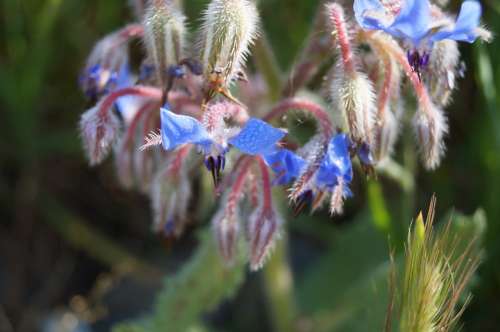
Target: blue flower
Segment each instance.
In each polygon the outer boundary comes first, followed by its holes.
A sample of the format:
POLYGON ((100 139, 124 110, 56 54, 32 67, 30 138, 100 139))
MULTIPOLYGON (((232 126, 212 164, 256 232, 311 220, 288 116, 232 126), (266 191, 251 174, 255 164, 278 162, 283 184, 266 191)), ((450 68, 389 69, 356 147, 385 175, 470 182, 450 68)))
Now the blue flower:
POLYGON ((349 150, 351 143, 346 134, 336 134, 331 140, 328 145, 326 154, 321 163, 316 176, 316 186, 320 189, 331 191, 341 182, 344 184, 344 196, 351 196, 352 194, 348 187, 353 178, 352 165, 349 150))
POLYGON ((80 84, 86 96, 90 99, 94 100, 102 96, 118 89, 132 85, 132 83, 129 66, 128 62, 124 62, 116 71, 109 68, 106 68, 99 64, 94 65, 86 69, 84 73, 80 77, 80 84))
MULTIPOLYGON (((351 195, 348 185, 352 180, 353 175, 349 149, 351 143, 346 134, 337 134, 329 142, 326 153, 315 176, 312 187, 317 191, 327 191, 332 192, 335 187, 341 182, 343 183, 346 197, 351 195)), ((282 185, 287 184, 294 179, 299 177, 307 163, 304 159, 288 149, 278 149, 273 152, 264 156, 265 161, 273 170, 277 175, 275 180, 275 184, 282 185)))
POLYGON ((265 163, 276 173, 276 178, 274 179, 273 184, 278 185, 284 185, 288 184, 293 180, 299 176, 306 163, 304 159, 293 152, 287 149, 276 149, 276 150, 264 156, 265 163))
POLYGON ((424 40, 430 45, 434 42, 446 39, 450 39, 460 41, 465 41, 471 43, 477 38, 477 29, 481 15, 481 6, 479 2, 474 0, 468 0, 463 3, 457 19, 454 24, 434 19, 431 15, 431 6, 429 0, 403 0, 401 6, 399 13, 394 17, 387 13, 387 9, 382 4, 379 0, 354 0, 354 10, 356 19, 362 28, 370 30, 382 30, 398 38, 402 38, 411 41, 416 48, 421 47, 424 40))
POLYGON ((214 178, 214 182, 217 183, 225 164, 225 154, 231 145, 246 154, 253 155, 266 155, 275 149, 276 143, 286 135, 284 131, 273 127, 260 119, 251 118, 239 132, 238 134, 231 136, 231 131, 227 131, 227 135, 214 135, 207 130, 199 120, 189 116, 176 114, 170 111, 167 104, 161 111, 161 125, 162 145, 165 150, 172 150, 183 144, 195 144, 205 156, 205 165, 211 171, 214 178))

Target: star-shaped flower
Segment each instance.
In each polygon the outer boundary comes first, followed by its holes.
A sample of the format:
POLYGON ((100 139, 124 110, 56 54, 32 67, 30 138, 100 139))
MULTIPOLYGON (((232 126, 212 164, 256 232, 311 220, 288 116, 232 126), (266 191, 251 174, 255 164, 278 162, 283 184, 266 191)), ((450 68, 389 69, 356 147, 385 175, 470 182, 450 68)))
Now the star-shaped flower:
POLYGON ((176 114, 169 110, 167 106, 161 109, 161 137, 164 150, 172 150, 184 144, 195 144, 198 148, 205 156, 205 164, 212 173, 217 184, 221 172, 224 168, 225 164, 225 154, 229 149, 232 146, 246 154, 253 155, 264 155, 268 154, 274 150, 277 142, 286 135, 285 131, 273 127, 260 119, 254 118, 250 118, 242 128, 225 128, 222 130, 211 131, 207 130, 200 121, 190 116, 184 115, 176 114))
POLYGON ((424 41, 431 43, 445 39, 449 39, 473 43, 478 36, 477 29, 479 25, 481 14, 481 6, 479 2, 474 0, 463 1, 460 12, 455 22, 447 19, 437 19, 432 16, 430 0, 402 0, 399 12, 391 11, 378 0, 354 0, 354 10, 356 19, 362 28, 370 30, 382 30, 398 38, 402 38, 412 42, 415 47, 419 48, 424 41))

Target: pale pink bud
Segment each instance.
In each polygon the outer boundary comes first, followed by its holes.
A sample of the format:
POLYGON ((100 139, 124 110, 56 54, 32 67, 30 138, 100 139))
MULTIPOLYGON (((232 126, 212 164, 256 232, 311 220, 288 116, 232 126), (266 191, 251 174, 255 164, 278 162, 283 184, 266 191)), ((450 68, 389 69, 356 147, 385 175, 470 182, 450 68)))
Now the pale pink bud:
POLYGON ((392 111, 387 107, 382 114, 380 119, 378 119, 374 127, 374 143, 372 146, 373 155, 378 162, 390 156, 393 151, 398 135, 399 127, 396 117, 392 111))
POLYGON ((151 185, 150 195, 152 207, 154 215, 154 220, 153 229, 157 232, 161 232, 168 236, 180 236, 185 228, 188 210, 188 206, 191 195, 191 188, 189 180, 184 168, 173 174, 169 165, 158 173, 151 185))
POLYGON ((109 153, 118 135, 119 127, 119 121, 113 114, 109 113, 104 114, 100 113, 99 104, 82 114, 79 124, 80 132, 89 161, 92 166, 100 163, 109 153))
POLYGON ((373 128, 376 110, 375 103, 375 97, 372 84, 364 74, 359 72, 349 73, 344 72, 343 67, 337 64, 330 90, 330 95, 335 107, 335 110, 343 116, 351 137, 356 142, 361 142, 368 143, 372 142, 373 128))
POLYGON ((240 223, 238 219, 237 211, 229 214, 225 206, 216 213, 212 220, 212 226, 213 230, 220 254, 227 265, 231 265, 234 263, 237 253, 238 242, 240 230, 240 223))
POLYGON ((250 268, 254 271, 258 270, 262 267, 269 256, 279 235, 280 228, 282 223, 280 218, 277 216, 275 211, 261 208, 259 208, 250 215, 248 223, 248 227, 250 263, 250 268))
POLYGON ((445 151, 444 137, 448 131, 447 121, 441 109, 432 104, 427 105, 421 105, 415 115, 413 120, 413 124, 417 140, 418 145, 424 165, 427 169, 432 170, 436 168, 440 163, 445 151))

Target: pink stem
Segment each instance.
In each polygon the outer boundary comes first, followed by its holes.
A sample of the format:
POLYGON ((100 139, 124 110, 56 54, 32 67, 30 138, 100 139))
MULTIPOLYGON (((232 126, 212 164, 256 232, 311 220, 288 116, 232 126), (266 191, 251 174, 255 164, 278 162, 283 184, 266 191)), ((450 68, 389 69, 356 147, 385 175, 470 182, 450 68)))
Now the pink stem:
POLYGON ((247 173, 249 172, 251 164, 255 159, 249 157, 245 157, 240 164, 239 171, 235 180, 231 188, 226 209, 226 215, 233 215, 236 210, 236 206, 241 196, 244 187, 245 181, 247 178, 247 173))
POLYGON ((168 170, 170 176, 174 176, 178 174, 181 168, 182 168, 183 162, 189 153, 192 147, 192 145, 186 145, 182 147, 181 147, 176 154, 174 159, 171 164, 171 165, 168 170))
POLYGON ((312 114, 318 122, 320 129, 324 136, 328 139, 332 136, 333 132, 333 126, 329 117, 328 113, 319 105, 315 103, 308 101, 304 99, 296 98, 290 98, 284 100, 274 107, 264 118, 265 121, 269 121, 273 119, 286 113, 291 110, 301 110, 306 111, 312 114))
POLYGON ((326 6, 329 11, 331 21, 336 30, 336 34, 339 44, 341 52, 342 57, 343 65, 345 69, 348 73, 355 73, 355 68, 354 57, 350 43, 345 21, 343 8, 339 4, 334 3, 326 6))
POLYGON ((262 178, 263 205, 263 211, 272 211, 272 196, 271 187, 272 189, 269 173, 267 166, 262 158, 263 157, 258 156, 257 159, 261 174, 262 178))
POLYGON ((117 90, 106 96, 99 106, 99 117, 103 118, 107 117, 109 111, 117 99, 123 96, 130 95, 134 95, 139 96, 146 97, 157 100, 161 100, 162 94, 162 90, 157 88, 144 86, 135 86, 133 87, 129 87, 117 90))
POLYGON ((383 116, 390 97, 391 90, 393 83, 393 70, 390 58, 386 58, 384 61, 384 69, 385 75, 383 85, 379 95, 378 104, 378 119, 382 119, 383 116))
POLYGON ((142 118, 145 114, 150 112, 158 108, 159 107, 159 103, 155 102, 148 102, 139 109, 132 120, 132 121, 127 129, 127 130, 124 143, 122 149, 124 150, 130 147, 131 144, 133 140, 136 129, 142 118))

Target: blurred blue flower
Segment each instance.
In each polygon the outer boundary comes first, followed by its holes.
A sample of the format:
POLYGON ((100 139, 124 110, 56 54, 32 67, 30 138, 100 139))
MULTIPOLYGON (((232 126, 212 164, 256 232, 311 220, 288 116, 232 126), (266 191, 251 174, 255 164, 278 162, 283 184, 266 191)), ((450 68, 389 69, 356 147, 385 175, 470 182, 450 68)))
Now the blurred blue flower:
POLYGON ((325 157, 323 158, 316 176, 316 186, 320 189, 328 191, 332 191, 341 181, 344 186, 344 194, 346 197, 353 195, 348 187, 353 178, 352 165, 349 150, 351 143, 347 135, 345 134, 337 134, 330 140, 325 157))
POLYGON ((217 141, 206 129, 201 122, 194 118, 189 116, 176 114, 170 111, 167 104, 161 111, 161 125, 162 145, 165 150, 171 150, 181 145, 190 143, 196 145, 205 156, 205 164, 208 170, 212 172, 215 184, 217 183, 220 176, 220 172, 224 169, 225 163, 225 154, 231 145, 246 154, 253 155, 264 155, 268 154, 275 149, 276 143, 286 135, 284 131, 273 127, 260 119, 251 118, 239 132, 239 133, 233 136, 228 132, 226 137, 219 135, 217 141))
POLYGON ((116 71, 109 68, 105 68, 101 64, 97 64, 86 69, 84 73, 80 77, 80 85, 88 98, 94 100, 101 96, 122 88, 132 85, 132 81, 128 62, 124 62, 116 71))
POLYGON ((293 152, 287 149, 277 149, 274 151, 264 156, 264 159, 267 165, 276 173, 276 177, 273 182, 273 184, 278 185, 286 185, 299 176, 301 171, 306 164, 306 162, 304 159, 293 152))
POLYGON ((411 41, 416 48, 421 47, 423 41, 427 42, 430 46, 434 42, 446 39, 450 39, 460 41, 465 41, 471 43, 477 38, 477 34, 476 30, 479 24, 481 13, 481 6, 479 2, 474 0, 468 0, 462 3, 461 10, 455 23, 447 22, 436 20, 431 16, 431 5, 429 0, 403 0, 401 6, 399 13, 394 17, 387 13, 387 10, 379 0, 354 0, 354 9, 356 20, 362 28, 370 30, 382 30, 398 38, 402 38, 411 41))
POLYGON ((222 141, 216 142, 205 128, 199 120, 189 116, 176 114, 170 111, 167 106, 161 109, 161 120, 162 142, 164 150, 171 150, 183 144, 190 143, 197 145, 205 154, 209 154, 214 149, 221 153, 225 153, 229 144, 235 147, 244 153, 251 155, 266 154, 273 150, 276 143, 287 134, 283 131, 273 127, 260 119, 252 118, 248 121, 238 134, 232 137, 228 137, 222 141))

